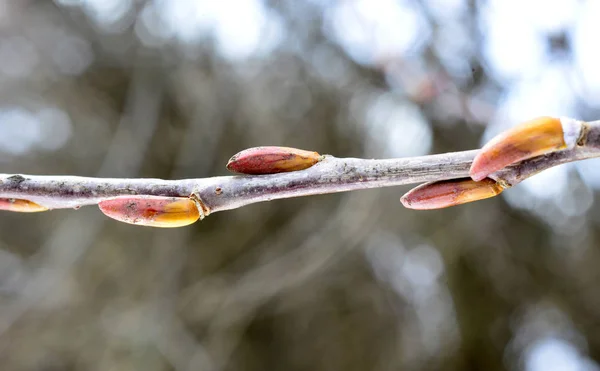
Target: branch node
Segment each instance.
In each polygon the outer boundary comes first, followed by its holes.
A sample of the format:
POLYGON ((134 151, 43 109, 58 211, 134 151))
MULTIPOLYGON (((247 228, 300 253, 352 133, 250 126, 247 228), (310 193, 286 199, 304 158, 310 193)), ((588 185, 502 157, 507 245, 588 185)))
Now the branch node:
POLYGON ((497 184, 504 189, 507 189, 512 187, 512 184, 511 184, 506 180, 500 177, 489 177, 496 181, 497 184))
POLYGON ((586 122, 581 122, 581 129, 578 139, 577 137, 576 145, 580 147, 581 147, 585 145, 587 141, 587 137, 590 130, 590 125, 586 122))
POLYGON ((193 200, 197 207, 200 214, 200 220, 202 220, 209 215, 210 215, 211 211, 209 207, 203 202, 199 195, 199 191, 195 191, 189 196, 191 200, 193 200))

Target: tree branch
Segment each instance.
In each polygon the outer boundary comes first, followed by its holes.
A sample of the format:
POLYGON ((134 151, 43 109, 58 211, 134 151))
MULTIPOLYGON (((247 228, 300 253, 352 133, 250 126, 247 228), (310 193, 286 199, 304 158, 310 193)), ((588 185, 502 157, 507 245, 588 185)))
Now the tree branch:
MULTIPOLYGON (((149 179, 116 179, 64 176, 43 176, 0 174, 0 198, 29 200, 50 209, 77 208, 119 196, 143 195, 181 197, 193 197, 201 204, 204 216, 214 212, 233 209, 254 203, 278 199, 348 191, 468 177, 470 166, 478 150, 467 151, 408 158, 374 160, 326 156, 317 164, 305 170, 258 176, 225 176, 197 179, 173 180, 149 179)), ((541 171, 557 165, 600 156, 600 121, 587 123, 586 134, 576 147, 552 153, 515 164, 490 175, 494 179, 508 186, 512 186, 541 171)))

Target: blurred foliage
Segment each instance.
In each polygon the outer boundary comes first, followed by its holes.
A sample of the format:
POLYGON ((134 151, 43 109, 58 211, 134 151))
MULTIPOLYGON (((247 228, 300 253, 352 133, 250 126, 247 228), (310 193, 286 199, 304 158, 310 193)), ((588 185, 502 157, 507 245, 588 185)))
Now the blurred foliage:
MULTIPOLYGON (((409 187, 276 201, 218 213, 191 227, 169 230, 134 227, 109 220, 93 207, 36 214, 0 214, 0 362, 2 370, 503 370, 597 370, 600 353, 599 236, 597 161, 546 172, 494 199, 445 210, 420 212, 403 209, 397 200, 409 187)), ((300 1, 0 0, 0 160, 3 173, 56 174, 113 177, 195 178, 226 174, 225 165, 231 154, 256 145, 290 146, 339 156, 368 157, 410 156, 475 148, 497 131, 536 115, 562 114, 584 119, 600 119, 597 34, 598 7, 591 2, 495 1, 454 0, 300 1)))

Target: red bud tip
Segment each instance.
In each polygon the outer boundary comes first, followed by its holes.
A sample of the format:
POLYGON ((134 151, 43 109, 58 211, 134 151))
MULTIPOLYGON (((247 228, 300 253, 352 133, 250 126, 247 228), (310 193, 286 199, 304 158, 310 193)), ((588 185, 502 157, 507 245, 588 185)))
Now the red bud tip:
POLYGON ((581 122, 566 118, 561 119, 550 117, 540 117, 521 124, 498 135, 484 145, 473 161, 470 171, 470 176, 477 181, 481 180, 489 175, 510 165, 527 159, 570 147, 575 144, 581 130, 581 122))
POLYGON ((462 178, 426 183, 414 188, 401 197, 401 203, 407 208, 419 210, 424 210, 439 209, 485 199, 495 196, 501 193, 504 188, 494 180, 486 178, 478 182, 474 181, 470 178, 462 178))
POLYGON ((199 210, 194 201, 189 198, 177 197, 153 196, 123 196, 103 201, 98 204, 101 211, 109 217, 125 223, 145 226, 169 228, 185 226, 196 222, 200 216, 199 210))
POLYGON ((227 169, 233 172, 237 173, 253 175, 272 174, 284 172, 289 172, 303 170, 314 165, 323 158, 316 152, 307 151, 293 148, 272 146, 270 147, 258 147, 247 149, 238 153, 231 158, 227 165, 227 169))

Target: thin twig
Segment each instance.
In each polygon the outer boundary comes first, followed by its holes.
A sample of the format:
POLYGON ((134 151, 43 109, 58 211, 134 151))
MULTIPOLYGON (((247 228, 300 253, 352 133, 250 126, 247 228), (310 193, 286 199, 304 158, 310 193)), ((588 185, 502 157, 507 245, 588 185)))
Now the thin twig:
MULTIPOLYGON (((278 199, 332 193, 468 177, 470 165, 478 150, 467 151, 408 158, 374 160, 326 156, 317 164, 305 170, 276 174, 253 176, 226 176, 196 179, 174 180, 148 179, 117 179, 62 176, 43 176, 0 174, 0 198, 26 199, 49 208, 78 208, 118 196, 133 195, 171 196, 188 197, 192 195, 199 200, 205 215, 214 212, 238 208, 249 204, 278 199)), ((513 165, 494 173, 490 177, 508 186, 514 185, 531 176, 551 167, 569 162, 600 157, 600 121, 588 122, 586 136, 573 148, 544 155, 513 165)))

